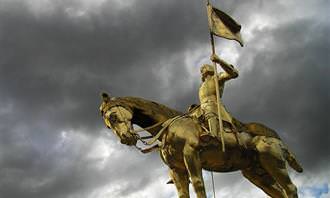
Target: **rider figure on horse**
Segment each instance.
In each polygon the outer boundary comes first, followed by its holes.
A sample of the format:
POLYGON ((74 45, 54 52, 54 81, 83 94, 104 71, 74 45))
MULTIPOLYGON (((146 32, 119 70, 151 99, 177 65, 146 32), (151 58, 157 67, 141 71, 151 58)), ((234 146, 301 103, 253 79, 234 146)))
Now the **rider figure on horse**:
MULTIPOLYGON (((199 89, 199 98, 201 106, 201 110, 204 117, 204 120, 208 122, 209 131, 201 135, 201 139, 205 141, 209 140, 210 135, 212 137, 218 138, 220 130, 218 118, 217 100, 216 91, 215 79, 214 72, 214 67, 211 65, 205 64, 200 68, 202 83, 199 89)), ((220 72, 217 77, 219 85, 219 94, 221 99, 223 93, 225 82, 231 79, 238 78, 238 72, 233 65, 229 64, 223 60, 219 58, 216 54, 213 54, 210 59, 213 62, 220 64, 224 72, 220 72)), ((232 117, 225 108, 220 99, 220 109, 221 117, 225 131, 226 129, 232 130, 234 126, 232 117)))

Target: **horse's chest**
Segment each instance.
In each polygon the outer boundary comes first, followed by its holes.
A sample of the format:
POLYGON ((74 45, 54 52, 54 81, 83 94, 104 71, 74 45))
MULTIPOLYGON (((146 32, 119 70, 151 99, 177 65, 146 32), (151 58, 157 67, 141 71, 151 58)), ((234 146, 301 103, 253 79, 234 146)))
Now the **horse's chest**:
POLYGON ((173 167, 182 168, 184 167, 183 155, 182 152, 179 152, 179 149, 172 145, 167 145, 163 147, 165 148, 160 149, 160 153, 163 160, 170 168, 175 168, 173 167))

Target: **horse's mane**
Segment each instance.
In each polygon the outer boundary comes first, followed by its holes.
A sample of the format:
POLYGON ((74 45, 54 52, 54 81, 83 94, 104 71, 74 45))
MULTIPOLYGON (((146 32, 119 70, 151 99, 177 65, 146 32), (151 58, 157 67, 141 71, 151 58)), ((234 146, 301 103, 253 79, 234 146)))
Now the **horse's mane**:
POLYGON ((110 102, 110 106, 122 106, 127 109, 131 111, 134 115, 135 118, 141 117, 140 118, 141 121, 149 118, 153 120, 151 121, 150 119, 150 123, 144 123, 147 125, 155 121, 159 122, 161 121, 165 121, 170 118, 172 118, 178 115, 182 115, 183 113, 168 107, 162 104, 149 100, 141 98, 135 97, 115 97, 117 98, 112 98, 110 102))

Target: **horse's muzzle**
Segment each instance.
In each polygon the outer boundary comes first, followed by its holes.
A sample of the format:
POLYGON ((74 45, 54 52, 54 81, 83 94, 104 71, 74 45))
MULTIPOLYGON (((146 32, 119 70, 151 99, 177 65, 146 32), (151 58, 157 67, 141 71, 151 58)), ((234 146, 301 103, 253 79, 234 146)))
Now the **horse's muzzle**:
POLYGON ((130 136, 124 135, 123 136, 120 141, 123 145, 124 144, 131 146, 136 145, 137 141, 137 140, 134 136, 128 135, 130 136))

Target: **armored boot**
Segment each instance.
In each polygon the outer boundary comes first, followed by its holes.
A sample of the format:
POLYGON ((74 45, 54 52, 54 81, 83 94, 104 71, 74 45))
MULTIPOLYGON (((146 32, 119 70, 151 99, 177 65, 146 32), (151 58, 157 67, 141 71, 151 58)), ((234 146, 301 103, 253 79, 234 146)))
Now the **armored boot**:
MULTIPOLYGON (((201 137, 200 137, 203 142, 209 142, 213 139, 214 140, 216 140, 218 139, 219 123, 217 118, 215 114, 214 116, 209 116, 207 120, 209 128, 209 132, 202 134, 201 137)), ((214 141, 216 142, 218 141, 214 141)))
POLYGON ((219 124, 218 119, 216 117, 212 117, 208 119, 208 122, 210 134, 211 136, 216 138, 217 136, 218 138, 219 124))

